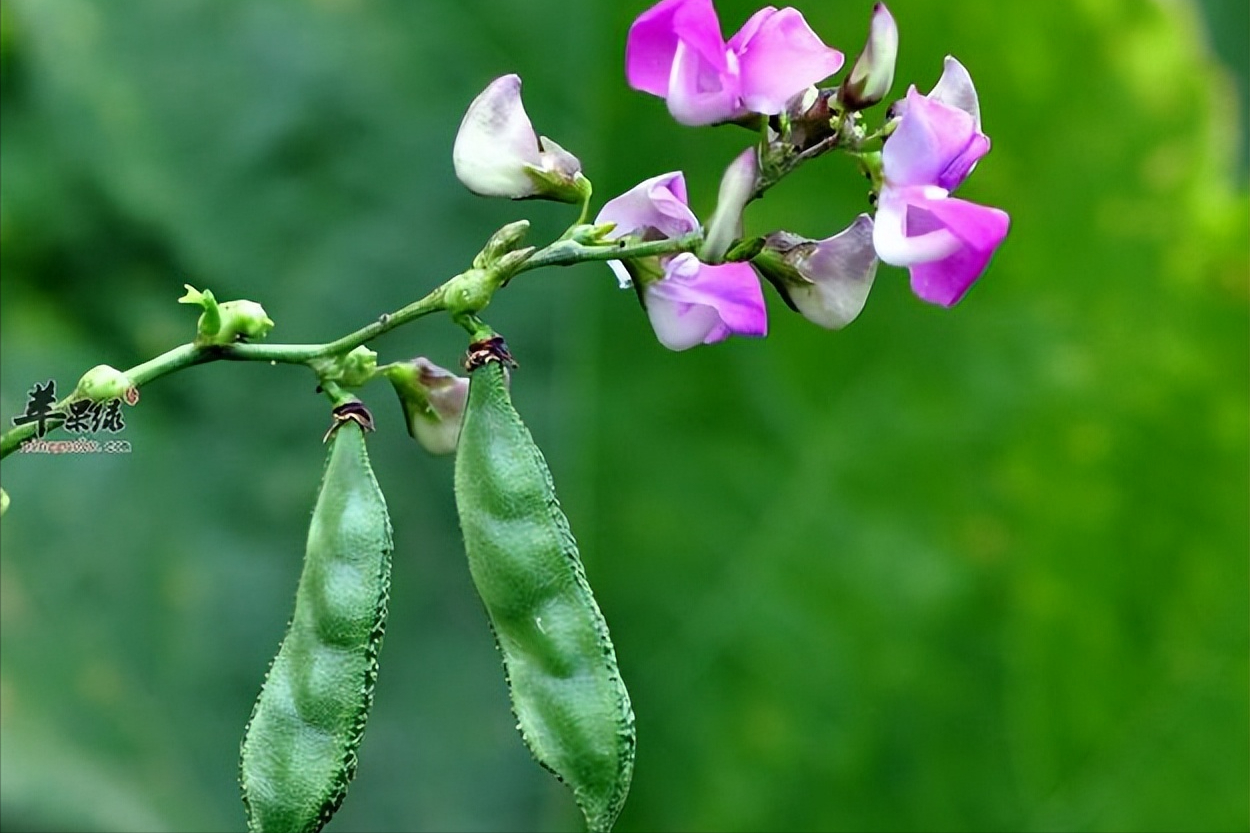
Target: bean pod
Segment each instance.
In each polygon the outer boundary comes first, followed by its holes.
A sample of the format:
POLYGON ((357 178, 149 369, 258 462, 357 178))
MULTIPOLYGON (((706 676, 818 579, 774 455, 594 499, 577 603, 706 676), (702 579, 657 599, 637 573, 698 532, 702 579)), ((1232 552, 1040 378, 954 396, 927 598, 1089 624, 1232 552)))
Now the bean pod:
POLYGON ((270 668, 244 735, 241 751, 240 780, 250 831, 319 831, 340 806, 356 768, 358 748, 372 700, 387 609, 392 549, 391 529, 384 498, 371 469, 361 425, 352 419, 342 419, 334 431, 320 490, 310 524, 303 570, 288 631, 270 668))
POLYGON ((567 521, 558 504, 545 460, 510 401, 502 363, 492 360, 474 371, 459 439, 455 469, 456 500, 472 578, 487 611, 502 656, 519 730, 536 759, 570 787, 591 831, 609 831, 625 800, 632 774, 635 746, 634 719, 604 618, 592 594, 567 521))

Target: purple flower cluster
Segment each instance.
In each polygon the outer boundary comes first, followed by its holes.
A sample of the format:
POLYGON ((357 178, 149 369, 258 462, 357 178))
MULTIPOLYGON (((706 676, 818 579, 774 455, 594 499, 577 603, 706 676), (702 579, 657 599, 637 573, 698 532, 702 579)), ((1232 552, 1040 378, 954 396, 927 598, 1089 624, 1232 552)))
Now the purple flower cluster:
MULTIPOLYGON (((704 230, 688 206, 684 176, 677 171, 648 179, 607 203, 595 218, 605 241, 693 240, 690 251, 609 263, 624 287, 635 288, 661 344, 675 351, 720 341, 731 335, 762 336, 767 333, 767 313, 758 275, 773 283, 789 306, 821 326, 837 329, 853 321, 864 306, 880 261, 909 269, 914 293, 926 302, 954 306, 982 274, 1010 227, 1007 213, 951 196, 991 147, 982 129, 977 92, 964 66, 947 56, 940 81, 927 96, 913 87, 890 107, 883 127, 869 135, 859 113, 885 99, 893 82, 898 42, 897 24, 882 2, 874 6, 867 42, 840 86, 821 90, 814 86, 843 68, 843 53, 824 44, 797 9, 766 7, 752 15, 727 42, 711 0, 662 0, 635 19, 626 44, 625 73, 631 87, 664 99, 672 116, 683 125, 739 124, 766 131, 760 145, 743 152, 725 171, 716 211, 704 230), (823 240, 810 240, 782 231, 759 238, 742 238, 741 217, 746 204, 775 182, 777 170, 835 147, 854 154, 873 181, 877 215, 860 214, 847 228, 823 240), (807 139, 790 141, 792 124, 805 125, 807 139)), ((590 192, 575 156, 534 132, 520 102, 520 79, 505 75, 471 105, 456 142, 456 172, 471 190, 483 194, 582 201, 590 192)))

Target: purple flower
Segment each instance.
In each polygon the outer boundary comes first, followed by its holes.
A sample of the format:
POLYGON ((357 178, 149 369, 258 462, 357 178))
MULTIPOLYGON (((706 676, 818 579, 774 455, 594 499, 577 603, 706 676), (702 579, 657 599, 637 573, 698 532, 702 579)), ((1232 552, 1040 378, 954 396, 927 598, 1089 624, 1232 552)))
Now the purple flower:
POLYGON ((912 290, 923 300, 949 307, 958 302, 983 272, 992 255, 1007 233, 1010 221, 1005 211, 950 197, 990 148, 990 140, 981 130, 978 99, 968 73, 959 62, 948 55, 941 80, 928 96, 922 96, 912 86, 896 110, 902 110, 901 120, 882 151, 883 186, 880 191, 873 240, 877 255, 886 263, 910 268, 912 290))
POLYGON ((804 89, 838 71, 845 60, 841 52, 825 46, 796 9, 767 7, 755 13, 726 45, 712 0, 664 0, 637 17, 630 30, 626 48, 626 76, 631 87, 665 98, 672 116, 681 124, 704 125, 738 119, 752 113, 772 115, 783 111, 788 101, 804 89))
MULTIPOLYGON (((624 288, 635 284, 659 341, 670 350, 684 350, 697 345, 716 343, 731 335, 764 336, 767 332, 766 307, 759 282, 749 263, 730 263, 714 266, 701 263, 693 253, 682 253, 627 261, 608 261, 624 288)), ((651 178, 605 204, 594 224, 612 223, 616 226, 606 239, 633 237, 648 241, 679 237, 699 229, 698 220, 688 207, 683 173, 675 172, 651 178)))

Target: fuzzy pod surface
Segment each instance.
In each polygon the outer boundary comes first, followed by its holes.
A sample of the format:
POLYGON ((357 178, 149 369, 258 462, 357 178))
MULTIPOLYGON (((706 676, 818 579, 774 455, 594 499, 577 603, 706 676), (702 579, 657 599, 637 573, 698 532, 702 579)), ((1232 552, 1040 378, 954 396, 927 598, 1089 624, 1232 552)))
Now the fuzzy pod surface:
POLYGON ((361 426, 349 419, 334 431, 308 535, 304 562, 290 624, 258 697, 241 746, 240 781, 250 831, 319 831, 339 808, 356 769, 358 749, 372 701, 388 604, 392 546, 391 527, 384 498, 372 471, 361 426))
POLYGON ((569 524, 558 503, 547 464, 511 401, 502 363, 494 361, 473 370, 455 464, 456 499, 472 578, 486 609, 503 659, 512 703, 522 737, 536 759, 570 787, 591 831, 609 831, 624 802, 632 775, 635 747, 634 715, 618 667, 607 625, 589 586, 569 524))

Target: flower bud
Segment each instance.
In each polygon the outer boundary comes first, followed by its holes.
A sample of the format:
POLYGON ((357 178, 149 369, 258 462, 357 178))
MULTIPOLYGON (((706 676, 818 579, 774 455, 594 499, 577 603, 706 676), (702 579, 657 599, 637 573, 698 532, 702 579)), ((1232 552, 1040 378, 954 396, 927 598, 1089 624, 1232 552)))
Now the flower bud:
POLYGON ((530 246, 507 253, 500 258, 494 265, 491 270, 500 282, 500 286, 506 285, 511 278, 530 257, 536 252, 536 247, 530 246))
POLYGON ((274 327, 274 322, 269 318, 260 304, 252 301, 238 300, 218 303, 210 290, 206 289, 201 292, 187 283, 185 295, 178 299, 179 303, 202 306, 203 311, 197 323, 197 342, 205 344, 227 344, 250 339, 264 337, 274 327))
POLYGON ((220 304, 221 324, 221 335, 227 342, 263 338, 273 328, 274 324, 260 304, 249 300, 234 300, 220 304))
POLYGON ((840 88, 839 97, 848 110, 863 110, 880 102, 888 92, 893 82, 898 46, 898 33, 896 23, 884 3, 879 2, 874 5, 868 39, 864 48, 840 88))
POLYGON ((116 399, 127 398, 127 392, 134 389, 133 382, 122 372, 108 365, 98 365, 85 373, 79 381, 74 392, 74 398, 86 399, 95 402, 105 402, 116 399))
POLYGON ((572 203, 583 203, 590 195, 590 183, 581 173, 580 160, 547 137, 539 137, 535 132, 521 100, 521 78, 514 73, 496 79, 472 102, 463 119, 453 147, 453 163, 457 177, 470 191, 483 196, 502 196, 514 199, 540 198, 572 203))
POLYGON ((418 357, 409 362, 401 362, 385 366, 382 371, 392 383, 401 403, 410 435, 432 454, 445 455, 455 451, 468 392, 469 381, 434 364, 423 357, 418 357))
POLYGON ((473 268, 486 269, 496 264, 500 258, 516 249, 529 230, 530 224, 529 220, 519 220, 502 227, 494 233, 473 261, 473 268))
POLYGON ((719 190, 716 208, 708 223, 703 245, 699 254, 702 261, 709 264, 721 263, 732 242, 741 234, 742 214, 754 191, 758 169, 756 150, 752 147, 744 151, 730 163, 723 175, 719 190))
POLYGON ((875 277, 877 260, 873 246, 873 220, 866 214, 861 214, 847 229, 825 240, 813 241, 784 232, 778 232, 768 237, 764 249, 752 262, 759 272, 775 286, 789 305, 813 323, 828 329, 840 329, 855 319, 863 308, 875 277))
POLYGON ((573 227, 566 235, 567 239, 584 246, 599 246, 610 243, 609 237, 616 227, 616 223, 609 222, 605 223, 583 224, 573 227))
POLYGON ((324 358, 311 360, 309 364, 322 382, 331 382, 346 387, 355 388, 363 385, 377 374, 377 353, 362 344, 346 354, 324 358))

